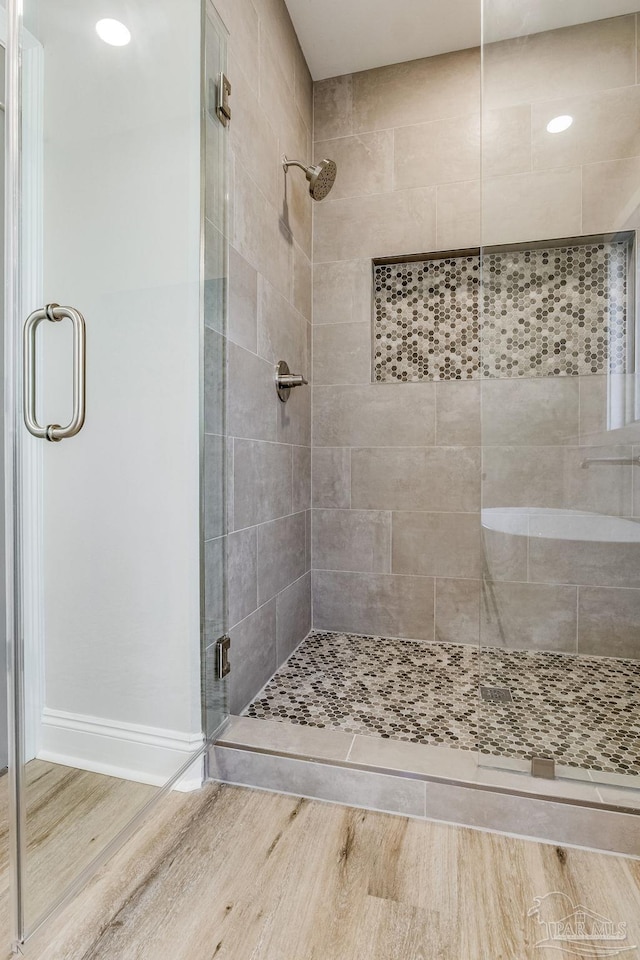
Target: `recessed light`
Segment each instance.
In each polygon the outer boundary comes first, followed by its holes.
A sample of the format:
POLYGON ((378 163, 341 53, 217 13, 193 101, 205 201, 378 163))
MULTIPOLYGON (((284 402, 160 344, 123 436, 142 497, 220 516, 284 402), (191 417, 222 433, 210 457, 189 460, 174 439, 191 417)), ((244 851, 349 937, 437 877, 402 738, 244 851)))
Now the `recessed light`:
POLYGON ((96 23, 96 32, 101 39, 108 44, 115 46, 126 46, 131 40, 131 33, 124 24, 117 20, 108 18, 102 19, 96 23))
POLYGON ((569 128, 573 123, 573 117, 568 115, 562 115, 552 119, 547 125, 547 131, 550 133, 558 133, 563 132, 569 128))

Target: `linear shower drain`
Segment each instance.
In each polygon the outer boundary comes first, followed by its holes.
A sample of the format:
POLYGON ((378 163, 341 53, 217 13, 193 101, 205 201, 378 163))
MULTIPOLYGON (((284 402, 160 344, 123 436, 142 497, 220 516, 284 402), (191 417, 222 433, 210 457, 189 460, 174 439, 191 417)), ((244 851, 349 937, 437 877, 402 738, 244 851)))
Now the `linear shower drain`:
POLYGON ((493 687, 481 686, 480 689, 481 698, 486 701, 492 703, 508 703, 513 702, 513 700, 510 688, 502 687, 493 687))

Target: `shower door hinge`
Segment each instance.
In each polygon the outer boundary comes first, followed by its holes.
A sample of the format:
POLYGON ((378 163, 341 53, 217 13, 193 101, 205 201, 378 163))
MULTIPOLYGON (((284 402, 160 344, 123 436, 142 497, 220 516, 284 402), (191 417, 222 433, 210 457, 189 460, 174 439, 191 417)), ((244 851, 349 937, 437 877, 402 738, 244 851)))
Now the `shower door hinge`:
POLYGON ((221 123, 226 127, 231 119, 232 113, 229 103, 229 98, 231 94, 231 83, 222 71, 218 76, 217 93, 216 114, 221 123))
POLYGON ((224 636, 216 642, 216 673, 217 679, 222 679, 227 676, 230 672, 229 650, 230 650, 230 636, 224 636))

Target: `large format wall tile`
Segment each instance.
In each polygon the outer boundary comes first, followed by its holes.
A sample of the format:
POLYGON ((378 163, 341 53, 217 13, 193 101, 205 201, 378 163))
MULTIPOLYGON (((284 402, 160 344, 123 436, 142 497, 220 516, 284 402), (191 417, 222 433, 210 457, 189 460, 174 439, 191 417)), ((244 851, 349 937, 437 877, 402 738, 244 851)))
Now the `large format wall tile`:
POLYGON ((585 165, 583 169, 583 229, 587 233, 609 230, 630 229, 638 226, 640 203, 640 157, 585 165))
POLYGON ((632 511, 632 486, 635 467, 627 463, 619 464, 602 463, 586 465, 585 460, 589 458, 616 459, 629 460, 632 454, 631 446, 608 446, 567 447, 564 452, 565 507, 575 510, 615 516, 630 516, 632 511))
POLYGON ((506 446, 484 447, 483 452, 484 481, 482 486, 483 508, 546 508, 598 513, 609 515, 630 515, 632 496, 632 466, 601 464, 583 467, 585 458, 593 457, 612 458, 627 458, 631 456, 629 447, 558 447, 544 446, 506 446))
POLYGON ((260 525, 258 529, 258 603, 262 604, 304 575, 306 568, 306 513, 299 513, 260 525))
POLYGON ((230 657, 232 665, 229 688, 229 709, 232 714, 239 714, 258 691, 263 687, 278 667, 276 651, 276 602, 275 598, 230 629, 231 645, 230 657))
POLYGON ((477 578, 481 575, 481 527, 479 514, 395 512, 393 516, 393 534, 392 573, 399 574, 440 577, 477 578))
POLYGON ((393 169, 394 147, 393 131, 380 131, 325 141, 316 141, 314 148, 314 162, 318 163, 325 158, 333 159, 338 165, 338 173, 331 195, 332 200, 374 194, 386 193, 393 189, 393 169))
POLYGON ((473 512, 480 508, 480 451, 476 448, 433 448, 358 448, 352 450, 351 476, 352 480, 352 508, 367 509, 473 512))
POLYGON ((317 262, 344 260, 425 252, 435 249, 436 239, 436 187, 425 187, 373 196, 335 200, 327 199, 314 210, 314 224, 315 236, 314 255, 317 262))
POLYGON ((479 178, 481 165, 480 148, 480 121, 477 111, 473 114, 395 129, 394 174, 395 188, 399 190, 458 181, 472 181, 479 178))
POLYGON ((259 86, 259 18, 253 2, 237 2, 237 0, 216 0, 216 9, 223 20, 229 32, 229 53, 238 63, 255 93, 257 94, 259 86))
POLYGON ((320 81, 314 84, 314 136, 317 141, 322 141, 347 136, 353 133, 353 79, 351 74, 320 81))
POLYGON ((437 579, 435 593, 435 640, 443 642, 477 644, 479 640, 479 625, 481 580, 437 579))
POLYGON ((425 446, 433 444, 435 439, 435 384, 423 383, 406 387, 393 384, 380 384, 325 386, 314 386, 314 443, 318 446, 425 446))
POLYGON ((530 538, 529 555, 529 580, 538 582, 640 588, 640 541, 634 543, 557 539, 542 535, 530 538))
POLYGON ((531 172, 531 106, 526 103, 495 110, 484 108, 482 112, 482 169, 483 177, 496 177, 531 172))
POLYGON ((347 448, 314 447, 312 455, 312 502, 314 507, 339 508, 349 508, 351 504, 351 450, 347 448))
POLYGON ((257 597, 257 527, 251 527, 228 535, 228 614, 230 627, 249 616, 258 606, 257 597))
POLYGON ((325 324, 313 328, 313 384, 350 384, 369 383, 371 379, 371 328, 369 323, 344 323, 340 324, 325 324))
POLYGON ((387 512, 373 511, 314 509, 312 520, 312 547, 315 569, 325 570, 391 573, 391 514, 387 512))
POLYGON ((234 445, 234 529, 239 529, 287 515, 291 512, 292 502, 292 448, 287 445, 246 440, 235 440, 234 445))
POLYGON ((632 419, 635 415, 629 408, 629 401, 634 397, 640 395, 640 373, 614 374, 609 376, 597 375, 580 378, 580 443, 603 447, 612 443, 619 444, 637 443, 640 439, 640 420, 632 419))
POLYGON ((528 539, 529 517, 528 511, 513 511, 509 513, 500 513, 495 510, 483 510, 481 515, 483 556, 483 575, 490 580, 523 581, 528 580, 528 539))
POLYGON ((311 628, 311 573, 309 572, 282 591, 276 598, 276 619, 277 655, 278 663, 282 663, 292 653, 295 648, 308 634, 311 628))
POLYGON ((289 294, 291 286, 291 239, 286 230, 280 230, 280 220, 277 209, 271 204, 247 174, 240 162, 236 161, 234 165, 234 244, 240 253, 250 263, 285 296, 289 294))
POLYGON ((315 265, 313 279, 313 325, 328 323, 370 322, 372 313, 372 267, 370 259, 330 262, 315 265))
POLYGON ((481 388, 479 382, 467 381, 439 381, 436 385, 436 443, 441 446, 479 446, 481 442, 481 388))
POLYGON ((485 180, 483 184, 483 244, 500 244, 577 236, 581 233, 582 219, 582 174, 580 166, 543 172, 528 173, 485 180))
POLYGON ((395 636, 403 638, 433 640, 434 584, 433 579, 387 575, 320 571, 313 572, 314 628, 322 629, 378 636, 395 636))
POLYGON ((229 247, 229 279, 228 338, 240 346, 255 353, 257 349, 257 293, 258 283, 256 270, 232 247, 229 247))
POLYGON ((579 428, 579 379, 574 377, 548 378, 489 380, 482 382, 482 443, 488 445, 544 445, 561 444, 577 439, 579 428))
MULTIPOLYGON (((277 438, 279 442, 298 445, 310 446, 311 440, 311 387, 306 385, 293 389, 287 402, 283 403, 276 398, 277 412, 277 438)), ((276 394, 273 382, 274 367, 272 367, 271 389, 274 398, 276 394)), ((293 367, 293 373, 300 372, 293 367)))
POLYGON ((296 513, 310 509, 311 505, 311 446, 294 446, 292 451, 293 491, 292 513, 296 513))
POLYGON ((310 322, 312 315, 313 281, 311 260, 298 244, 294 240, 292 249, 293 255, 292 302, 297 311, 310 322))
POLYGON ((489 447, 483 450, 482 508, 511 508, 515 507, 530 508, 562 508, 565 503, 563 475, 563 449, 559 447, 489 447))
POLYGON ((275 441, 277 435, 276 406, 274 402, 273 365, 250 352, 230 342, 228 355, 228 429, 231 436, 250 439, 275 441))
POLYGON ((387 129, 451 117, 471 114, 478 109, 480 93, 480 50, 474 49, 382 67, 352 75, 352 102, 353 132, 387 129))
POLYGON ((489 646, 498 646, 516 649, 547 650, 576 652, 577 608, 577 588, 573 586, 485 581, 483 585, 481 612, 481 644, 489 646))
MULTIPOLYGON (((484 96, 486 105, 492 109, 520 103, 527 103, 631 85, 636 82, 636 58, 635 19, 634 15, 593 22, 518 38, 486 46, 484 53, 484 96)), ((495 15, 485 18, 485 28, 488 33, 496 26, 495 15)))
POLYGON ((640 590, 602 588, 594 587, 581 587, 579 591, 579 615, 578 652, 586 655, 640 659, 640 590))
POLYGON ((295 309, 270 283, 261 279, 259 286, 258 343, 258 353, 273 365, 283 358, 287 361, 292 371, 301 373, 307 377, 309 373, 308 346, 308 323, 295 309))
POLYGON ((223 536, 226 530, 225 503, 226 486, 225 479, 225 456, 227 440, 221 436, 205 434, 204 439, 204 539, 208 540, 223 536))
POLYGON ((277 135, 257 96, 252 90, 242 71, 237 69, 236 63, 230 57, 228 69, 228 73, 233 79, 233 122, 229 126, 230 147, 238 160, 242 163, 248 174, 266 197, 275 196, 280 167, 277 135))
POLYGON ((437 187, 437 226, 436 249, 444 251, 476 247, 480 246, 482 236, 481 221, 481 180, 440 184, 437 187))
POLYGON ((638 121, 640 106, 640 88, 635 86, 604 91, 587 96, 534 104, 532 111, 533 148, 532 161, 534 170, 543 170, 555 167, 567 167, 596 162, 621 159, 640 155, 640 125, 638 121), (574 117, 574 124, 559 136, 549 135, 546 128, 549 121, 560 114, 574 117))

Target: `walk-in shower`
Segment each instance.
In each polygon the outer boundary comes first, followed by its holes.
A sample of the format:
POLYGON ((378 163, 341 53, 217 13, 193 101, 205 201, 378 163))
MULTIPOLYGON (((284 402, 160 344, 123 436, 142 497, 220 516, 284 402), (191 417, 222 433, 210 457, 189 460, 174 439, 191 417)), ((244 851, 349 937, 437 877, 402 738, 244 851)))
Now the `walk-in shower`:
MULTIPOLYGON (((283 649, 274 678, 262 671, 250 697, 242 697, 220 758, 230 779, 266 783, 265 756, 247 773, 249 747, 289 755, 291 767, 275 759, 269 773, 284 790, 291 776, 311 791, 334 790, 315 770, 306 780, 297 764, 316 751, 356 770, 430 776, 528 796, 573 799, 592 809, 637 809, 640 768, 640 497, 636 282, 640 139, 635 9, 599 8, 598 18, 577 24, 561 18, 552 3, 519 10, 518 22, 498 2, 483 0, 481 46, 393 64, 375 64, 314 83, 314 157, 333 156, 340 169, 339 191, 313 210, 313 317, 310 551, 313 631, 303 644, 283 649)), ((471 821, 493 802, 451 793, 438 808, 427 781, 426 811, 447 818, 453 809, 471 821)), ((305 457, 293 460, 295 482, 305 457)))

